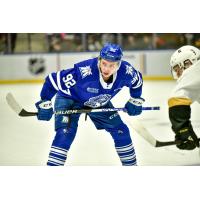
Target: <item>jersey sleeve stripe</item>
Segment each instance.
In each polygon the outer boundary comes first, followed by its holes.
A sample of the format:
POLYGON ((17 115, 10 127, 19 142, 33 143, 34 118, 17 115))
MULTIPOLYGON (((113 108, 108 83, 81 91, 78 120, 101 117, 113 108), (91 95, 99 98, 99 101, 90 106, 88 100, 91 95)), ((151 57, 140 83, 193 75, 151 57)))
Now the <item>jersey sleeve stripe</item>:
POLYGON ((49 78, 51 83, 56 90, 58 91, 59 90, 52 76, 52 74, 49 74, 49 78))
POLYGON ((135 89, 141 86, 143 82, 138 72, 137 73, 138 81, 135 87, 134 85, 132 88, 135 89))
POLYGON ((60 81, 60 71, 58 71, 57 74, 57 82, 59 90, 63 91, 62 90, 62 89, 60 81))
POLYGON ((61 75, 60 77, 60 72, 61 71, 57 72, 57 82, 59 90, 65 94, 69 95, 69 92, 66 91, 62 89, 60 79, 61 75))

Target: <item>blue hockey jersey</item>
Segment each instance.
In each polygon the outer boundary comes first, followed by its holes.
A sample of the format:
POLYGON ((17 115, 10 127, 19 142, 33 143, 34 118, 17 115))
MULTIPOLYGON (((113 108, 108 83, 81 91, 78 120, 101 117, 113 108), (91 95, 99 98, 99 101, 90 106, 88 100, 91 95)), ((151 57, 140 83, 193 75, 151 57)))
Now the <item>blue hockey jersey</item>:
POLYGON ((113 74, 113 79, 111 83, 107 83, 104 81, 99 68, 98 58, 92 58, 94 59, 85 60, 81 62, 74 64, 73 68, 68 69, 49 74, 46 78, 41 93, 41 99, 51 100, 53 96, 57 93, 64 97, 72 99, 79 102, 84 106, 95 108, 100 107, 105 105, 125 86, 130 87, 130 97, 140 97, 142 93, 142 88, 143 82, 141 73, 135 69, 132 65, 125 61, 121 61, 119 68, 115 74, 113 74))

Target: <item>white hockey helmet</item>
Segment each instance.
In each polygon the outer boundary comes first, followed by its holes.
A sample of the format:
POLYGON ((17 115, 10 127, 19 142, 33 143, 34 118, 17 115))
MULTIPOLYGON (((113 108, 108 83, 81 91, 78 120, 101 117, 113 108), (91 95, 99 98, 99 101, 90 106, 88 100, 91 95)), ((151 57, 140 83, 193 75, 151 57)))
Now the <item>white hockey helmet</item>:
POLYGON ((190 66, 196 63, 200 58, 200 51, 199 49, 195 47, 190 45, 185 45, 187 46, 183 46, 175 51, 171 57, 170 63, 172 75, 173 75, 174 79, 178 79, 182 74, 184 70, 188 68, 190 66))

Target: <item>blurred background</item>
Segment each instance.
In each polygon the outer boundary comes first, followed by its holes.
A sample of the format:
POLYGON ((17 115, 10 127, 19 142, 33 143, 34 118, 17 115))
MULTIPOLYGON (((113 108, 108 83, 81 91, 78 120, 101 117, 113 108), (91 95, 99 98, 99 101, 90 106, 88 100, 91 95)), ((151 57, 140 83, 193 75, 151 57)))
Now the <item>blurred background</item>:
POLYGON ((181 46, 186 44, 191 45, 195 45, 196 47, 200 47, 200 33, 0 33, 0 53, 3 54, 28 53, 33 53, 68 52, 77 52, 98 51, 102 48, 103 44, 107 42, 111 42, 120 44, 124 50, 150 50, 171 49, 175 49, 181 46))
POLYGON ((169 60, 174 50, 183 45, 193 45, 200 48, 200 33, 0 33, 0 65, 1 69, 0 78, 0 83, 17 83, 40 82, 44 79, 46 75, 53 71, 57 71, 66 68, 73 67, 73 64, 82 60, 91 58, 99 55, 99 51, 106 42, 117 43, 121 45, 124 51, 124 55, 123 59, 128 61, 136 68, 140 70, 146 80, 171 80, 171 74, 169 66, 169 60))

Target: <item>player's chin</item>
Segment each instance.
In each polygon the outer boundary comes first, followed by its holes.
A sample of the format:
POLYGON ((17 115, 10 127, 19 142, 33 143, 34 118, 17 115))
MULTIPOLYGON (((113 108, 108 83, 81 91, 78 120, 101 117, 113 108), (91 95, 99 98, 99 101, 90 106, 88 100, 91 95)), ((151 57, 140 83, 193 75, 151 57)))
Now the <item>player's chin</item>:
POLYGON ((107 78, 110 77, 110 74, 107 73, 103 73, 102 75, 107 78))

